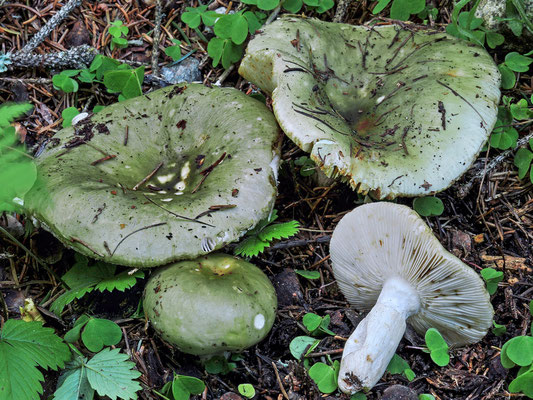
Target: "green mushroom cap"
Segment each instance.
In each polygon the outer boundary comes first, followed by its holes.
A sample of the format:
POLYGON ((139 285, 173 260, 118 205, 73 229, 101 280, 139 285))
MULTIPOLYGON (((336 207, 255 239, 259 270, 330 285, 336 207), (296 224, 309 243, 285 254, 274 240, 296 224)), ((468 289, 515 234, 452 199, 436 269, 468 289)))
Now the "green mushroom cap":
POLYGON ((113 105, 57 133, 42 154, 36 160, 40 183, 25 196, 25 209, 64 243, 87 256, 117 264, 139 267, 159 266, 177 260, 194 258, 237 240, 271 212, 276 193, 277 173, 279 158, 280 130, 274 118, 265 105, 234 89, 208 88, 198 83, 169 87, 113 105))
POLYGON ((284 132, 315 161, 327 175, 346 181, 358 192, 371 192, 377 198, 393 198, 397 196, 421 196, 446 189, 469 168, 486 141, 496 120, 500 78, 498 69, 485 49, 443 33, 406 26, 354 26, 286 16, 263 28, 249 43, 246 55, 239 69, 240 74, 272 95, 274 113, 284 132))
POLYGON ((268 277, 256 266, 236 257, 216 253, 200 257, 192 261, 183 261, 161 268, 153 273, 145 288, 143 303, 144 309, 154 328, 164 339, 186 353, 198 355, 213 355, 227 351, 240 351, 261 341, 269 332, 274 322, 277 305, 276 293, 268 277))

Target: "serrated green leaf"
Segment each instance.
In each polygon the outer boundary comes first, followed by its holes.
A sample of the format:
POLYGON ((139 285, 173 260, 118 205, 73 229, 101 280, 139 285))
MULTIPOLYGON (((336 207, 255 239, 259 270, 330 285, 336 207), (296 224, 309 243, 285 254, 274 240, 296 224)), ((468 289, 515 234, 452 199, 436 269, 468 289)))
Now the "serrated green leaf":
POLYGON ((92 400, 94 397, 94 389, 91 387, 87 378, 85 364, 87 360, 76 355, 74 360, 66 365, 64 370, 61 375, 58 382, 57 389, 54 394, 54 400, 92 400))
POLYGON ((142 272, 138 271, 132 275, 128 275, 127 270, 116 275, 115 276, 116 266, 102 262, 98 262, 91 266, 88 266, 87 260, 84 256, 79 256, 75 264, 62 278, 71 289, 60 296, 52 303, 50 310, 59 316, 66 305, 74 300, 82 297, 96 288, 101 291, 107 290, 110 291, 117 289, 121 291, 130 288, 136 283, 136 279, 143 276, 142 272))
POLYGON ((122 337, 122 332, 119 326, 112 321, 106 319, 96 318, 91 318, 85 326, 81 335, 82 340, 87 349, 95 353, 100 351, 104 346, 110 346, 118 344, 122 337))
POLYGON ((268 247, 269 247, 270 243, 265 241, 260 240, 257 236, 250 236, 252 237, 247 237, 243 240, 235 247, 234 252, 237 255, 242 255, 248 257, 255 256, 262 252, 268 247))
POLYGON ((38 394, 43 392, 40 382, 44 380, 42 373, 36 367, 49 368, 55 370, 59 367, 63 367, 65 362, 69 360, 71 356, 69 348, 54 332, 52 328, 44 328, 41 322, 25 322, 21 320, 10 319, 5 322, 0 334, 0 400, 27 400, 40 399, 38 394))
POLYGON ((299 230, 299 223, 296 221, 287 221, 289 222, 273 224, 266 227, 259 233, 259 239, 265 241, 271 241, 277 239, 287 238, 296 234, 299 230))
POLYGON ((125 400, 138 398, 135 393, 141 389, 140 383, 134 380, 142 374, 134 369, 135 363, 126 360, 129 358, 127 354, 120 353, 120 349, 113 349, 105 348, 85 364, 87 371, 87 378, 92 388, 101 396, 108 396, 113 400, 120 398, 125 400))
POLYGON ((15 119, 22 116, 33 108, 32 104, 26 103, 5 103, 0 106, 0 127, 8 126, 15 119))

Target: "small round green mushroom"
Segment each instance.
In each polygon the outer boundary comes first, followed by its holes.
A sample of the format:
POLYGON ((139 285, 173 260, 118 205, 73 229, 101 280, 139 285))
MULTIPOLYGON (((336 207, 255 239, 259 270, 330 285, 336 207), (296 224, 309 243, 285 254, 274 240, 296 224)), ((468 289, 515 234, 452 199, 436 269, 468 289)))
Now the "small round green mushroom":
POLYGON ((145 288, 143 303, 146 313, 154 328, 163 339, 174 345, 182 352, 198 355, 214 355, 227 351, 240 351, 261 341, 269 332, 274 322, 277 305, 276 293, 268 277, 256 266, 239 258, 218 253, 200 257, 192 261, 183 261, 161 268, 153 273, 145 288))
POLYGON ((272 95, 274 113, 281 127, 289 137, 313 159, 326 175, 346 181, 358 192, 371 194, 377 198, 393 198, 399 196, 420 196, 444 190, 468 169, 486 141, 496 120, 499 95, 500 74, 493 60, 484 49, 441 32, 410 26, 384 25, 372 26, 356 26, 286 16, 265 27, 250 41, 239 71, 241 75, 272 95))

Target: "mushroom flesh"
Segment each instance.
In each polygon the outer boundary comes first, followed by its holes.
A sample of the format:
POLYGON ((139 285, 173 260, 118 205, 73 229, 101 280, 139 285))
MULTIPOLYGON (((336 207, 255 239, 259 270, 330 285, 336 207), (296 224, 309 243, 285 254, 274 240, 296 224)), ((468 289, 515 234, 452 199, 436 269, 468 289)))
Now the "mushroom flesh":
POLYGON ((334 276, 341 290, 351 305, 360 310, 371 310, 359 324, 347 341, 344 349, 338 381, 339 387, 343 392, 348 393, 371 389, 384 373, 405 331, 407 321, 418 333, 423 334, 431 327, 438 329, 449 345, 458 346, 477 342, 484 336, 492 324, 493 310, 482 279, 470 268, 453 255, 446 251, 417 213, 405 206, 384 202, 361 205, 343 217, 335 229, 331 239, 330 250, 334 276))

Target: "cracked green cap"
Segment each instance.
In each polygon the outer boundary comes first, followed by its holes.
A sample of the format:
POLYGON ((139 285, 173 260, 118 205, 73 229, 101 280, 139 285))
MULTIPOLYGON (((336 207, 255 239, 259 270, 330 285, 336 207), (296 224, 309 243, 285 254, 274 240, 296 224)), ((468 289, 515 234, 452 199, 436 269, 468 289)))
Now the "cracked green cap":
POLYGON ((238 73, 272 95, 274 113, 284 132, 315 161, 328 176, 340 178, 361 193, 370 192, 376 198, 426 195, 446 189, 470 167, 487 139, 496 120, 500 78, 496 65, 484 49, 443 33, 393 25, 368 27, 324 22, 318 20, 288 16, 284 17, 265 27, 250 42, 238 73))
POLYGON ((223 254, 210 254, 191 261, 182 261, 159 269, 153 273, 145 288, 143 306, 155 330, 166 340, 184 352, 197 355, 213 355, 228 351, 240 351, 257 343, 267 335, 275 320, 277 301, 275 290, 267 276, 256 266, 239 258, 223 254))
POLYGON ((36 161, 41 184, 33 188, 25 197, 25 208, 66 245, 87 256, 117 264, 139 267, 159 266, 172 261, 194 258, 237 240, 271 212, 275 197, 279 154, 280 132, 275 119, 264 105, 234 89, 208 88, 196 83, 165 88, 130 100, 115 104, 57 133, 36 161), (43 202, 43 194, 47 194, 49 200, 43 202))

